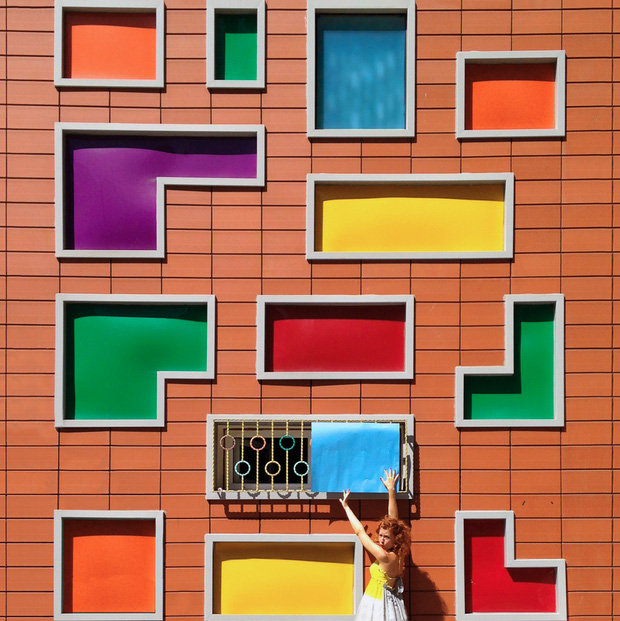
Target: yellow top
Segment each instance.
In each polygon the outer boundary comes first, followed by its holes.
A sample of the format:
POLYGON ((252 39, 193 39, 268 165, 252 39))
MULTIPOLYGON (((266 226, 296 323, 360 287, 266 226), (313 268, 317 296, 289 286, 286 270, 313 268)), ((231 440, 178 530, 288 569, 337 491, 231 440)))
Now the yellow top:
POLYGON ((376 561, 370 567, 370 572, 371 578, 365 591, 365 595, 372 597, 373 599, 382 600, 383 598, 383 585, 398 578, 398 576, 394 577, 390 577, 380 566, 376 561))

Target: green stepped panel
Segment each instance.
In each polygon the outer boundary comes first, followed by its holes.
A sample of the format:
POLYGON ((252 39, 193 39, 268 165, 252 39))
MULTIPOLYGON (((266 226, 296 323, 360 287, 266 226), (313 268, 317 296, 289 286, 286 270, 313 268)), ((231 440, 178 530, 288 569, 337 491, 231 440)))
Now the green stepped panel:
POLYGON ((468 376, 465 380, 465 418, 470 419, 552 419, 554 415, 554 326, 555 304, 516 304, 515 309, 515 367, 513 375, 491 376, 468 376))
POLYGON ((89 304, 79 303, 67 305, 65 327, 65 418, 69 420, 153 420, 157 418, 157 372, 204 371, 207 366, 207 305, 177 304, 145 305, 141 304, 89 304))

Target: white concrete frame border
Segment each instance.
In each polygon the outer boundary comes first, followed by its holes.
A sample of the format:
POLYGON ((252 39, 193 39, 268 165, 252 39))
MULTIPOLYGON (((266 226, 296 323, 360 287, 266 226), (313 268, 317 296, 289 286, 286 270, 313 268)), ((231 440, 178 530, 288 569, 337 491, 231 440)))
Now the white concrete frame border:
POLYGON ((566 621, 567 615, 566 564, 565 559, 531 559, 523 560, 515 558, 515 516, 513 511, 455 511, 455 559, 456 581, 456 621, 566 621), (466 578, 465 557, 465 543, 464 528, 466 520, 505 520, 504 553, 504 564, 506 568, 554 568, 556 573, 556 612, 526 613, 521 612, 483 613, 466 612, 465 599, 465 582, 466 578))
MULTIPOLYGON (((265 615, 225 615, 213 613, 213 591, 212 584, 214 557, 214 548, 218 542, 267 543, 306 543, 310 544, 321 543, 349 543, 353 548, 354 555, 353 564, 354 577, 352 597, 353 615, 329 615, 329 619, 335 621, 354 621, 356 611, 363 592, 363 548, 357 536, 350 534, 248 534, 233 533, 229 534, 205 534, 205 621, 261 621, 265 620, 265 615)), ((276 621, 322 621, 327 618, 323 615, 268 615, 269 619, 276 621)))
POLYGON ((502 366, 459 366, 455 368, 455 426, 461 428, 520 427, 543 428, 565 426, 565 358, 564 335, 565 326, 564 313, 564 296, 560 294, 509 294, 504 296, 505 324, 505 360, 502 366), (513 375, 515 368, 515 327, 514 312, 515 304, 551 304, 555 305, 554 330, 554 388, 554 415, 552 419, 486 419, 482 420, 466 419, 464 410, 465 380, 467 376, 492 376, 513 375))
POLYGON ((257 326, 256 369, 257 379, 262 380, 379 380, 410 379, 414 378, 414 295, 408 295, 302 295, 258 295, 257 300, 257 326), (405 309, 404 366, 402 371, 345 371, 341 372, 323 371, 266 371, 265 366, 266 338, 266 306, 280 304, 314 306, 320 305, 331 306, 360 306, 364 305, 385 306, 402 305, 405 309))
POLYGON ((54 621, 162 621, 164 617, 164 511, 104 511, 82 510, 55 510, 54 516, 54 621), (155 611, 150 613, 63 613, 63 545, 64 521, 71 519, 96 520, 148 520, 155 523, 155 574, 154 578, 155 590, 155 611))
POLYGON ((516 138, 556 138, 565 136, 566 114, 566 55, 563 50, 555 51, 469 51, 457 52, 456 65, 456 135, 457 139, 516 138), (501 129, 483 130, 465 129, 465 123, 466 114, 465 83, 467 64, 523 64, 548 63, 555 61, 556 68, 554 105, 555 103, 555 123, 553 128, 543 129, 501 129))
POLYGON ((165 87, 164 39, 165 35, 164 14, 164 0, 96 0, 92 3, 85 0, 56 0, 54 16, 54 84, 58 87, 145 89, 160 89, 165 87), (64 14, 69 11, 78 12, 137 13, 154 13, 156 18, 156 76, 153 80, 139 79, 79 78, 69 78, 63 77, 64 50, 64 14))
POLYGON ((171 380, 212 380, 215 376, 216 301, 214 295, 154 295, 110 294, 106 295, 92 294, 57 294, 56 299, 55 396, 54 403, 56 428, 131 428, 164 427, 166 423, 166 381, 171 380), (204 305, 207 310, 207 365, 205 371, 157 371, 157 416, 152 419, 116 419, 74 420, 65 418, 66 397, 65 392, 65 379, 66 375, 65 362, 65 310, 67 304, 81 304, 79 303, 145 305, 204 305))

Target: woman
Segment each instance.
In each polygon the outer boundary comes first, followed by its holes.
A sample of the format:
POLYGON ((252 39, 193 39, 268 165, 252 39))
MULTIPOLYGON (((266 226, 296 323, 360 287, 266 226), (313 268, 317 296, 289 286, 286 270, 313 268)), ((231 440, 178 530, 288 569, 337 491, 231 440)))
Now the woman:
POLYGON ((399 476, 394 469, 385 470, 385 479, 380 478, 388 492, 388 513, 380 522, 377 529, 377 543, 372 540, 348 504, 349 490, 345 491, 340 501, 352 527, 364 547, 375 559, 370 568, 371 578, 358 608, 356 621, 406 621, 407 617, 402 596, 404 589, 402 581, 406 556, 409 552, 410 544, 410 529, 398 517, 395 487, 399 476))

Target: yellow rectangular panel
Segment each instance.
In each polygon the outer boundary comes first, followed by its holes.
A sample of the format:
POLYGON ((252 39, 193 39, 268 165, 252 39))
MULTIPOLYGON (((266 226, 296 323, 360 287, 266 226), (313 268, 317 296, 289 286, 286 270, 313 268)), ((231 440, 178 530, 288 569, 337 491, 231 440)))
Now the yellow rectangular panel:
POLYGON ((398 184, 316 184, 315 189, 315 251, 329 253, 436 253, 440 255, 446 253, 501 253, 505 251, 505 183, 457 183, 435 184, 412 183, 398 184))
POLYGON ((354 545, 347 543, 246 542, 215 542, 213 554, 213 613, 227 615, 353 615, 354 558, 354 545))

